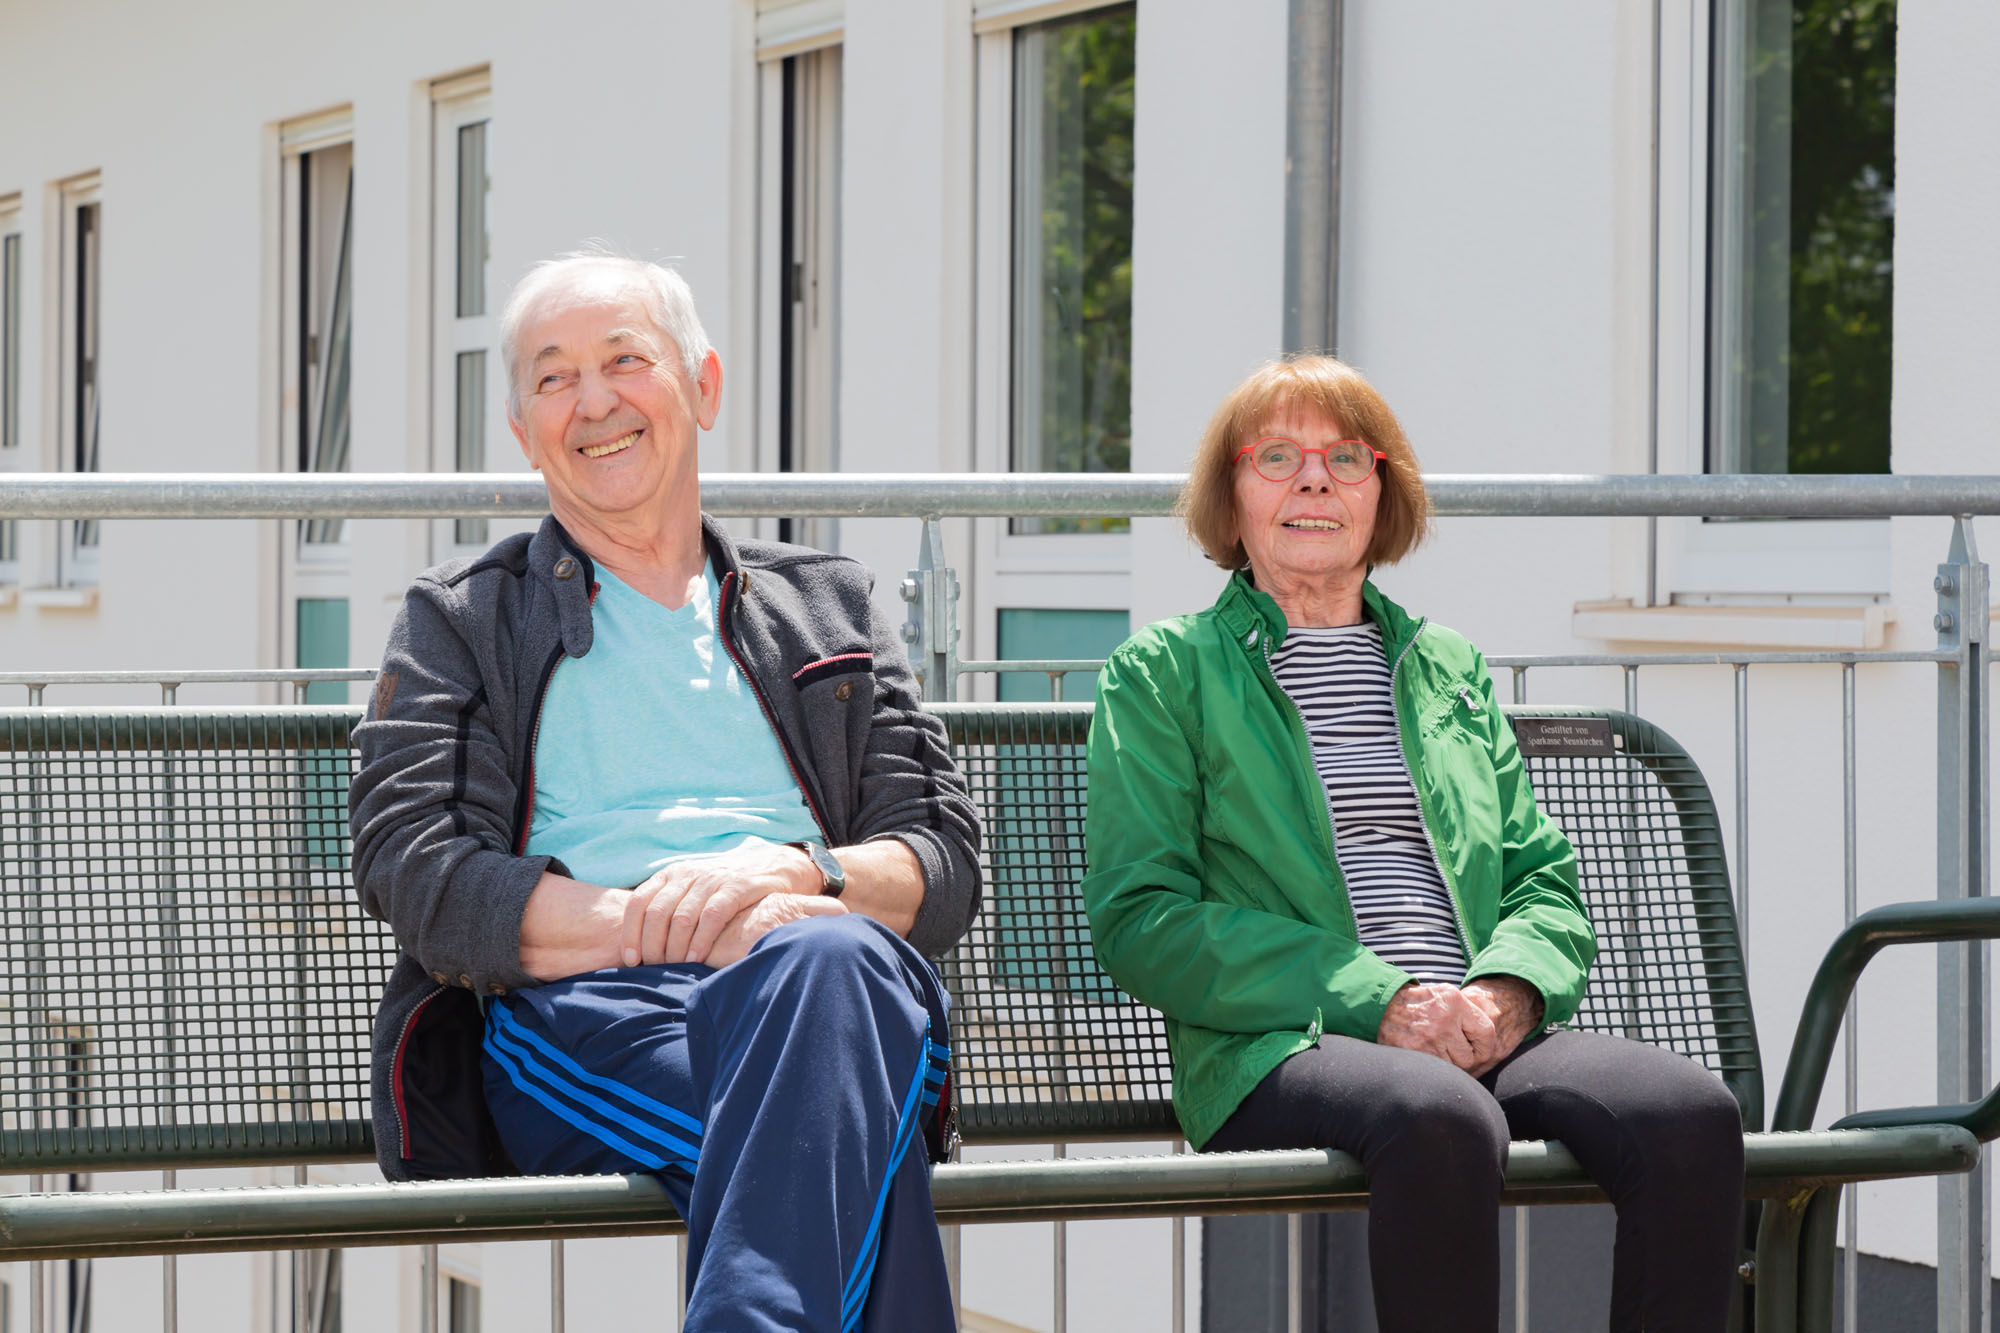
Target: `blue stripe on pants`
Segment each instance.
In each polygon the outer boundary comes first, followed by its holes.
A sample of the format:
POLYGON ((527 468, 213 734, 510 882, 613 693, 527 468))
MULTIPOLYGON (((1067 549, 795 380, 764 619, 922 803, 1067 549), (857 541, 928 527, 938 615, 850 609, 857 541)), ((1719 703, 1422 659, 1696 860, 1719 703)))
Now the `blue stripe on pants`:
POLYGON ((896 1144, 863 1241, 861 1253, 845 1284, 842 1304, 843 1330, 853 1327, 866 1300, 872 1274, 883 1213, 898 1170, 907 1151, 918 1121, 918 1096, 929 1074, 928 1061, 918 1061, 918 1078, 913 1081, 903 1104, 898 1124, 896 1144))
MULTIPOLYGON (((511 1019, 502 1004, 490 1005, 484 1049, 497 1062, 517 1088, 568 1123, 615 1150, 627 1152, 634 1161, 653 1171, 678 1164, 691 1171, 698 1157, 699 1144, 665 1132, 609 1104, 544 1065, 515 1035, 532 1036, 511 1019), (648 1141, 666 1153, 665 1157, 633 1144, 622 1130, 634 1138, 648 1141)), ((591 1076, 590 1081, 594 1086, 617 1088, 611 1081, 591 1076)), ((676 1122, 694 1123, 691 1118, 675 1112, 676 1122)), ((546 1049, 546 1043, 536 1037, 531 1044, 546 1049)))

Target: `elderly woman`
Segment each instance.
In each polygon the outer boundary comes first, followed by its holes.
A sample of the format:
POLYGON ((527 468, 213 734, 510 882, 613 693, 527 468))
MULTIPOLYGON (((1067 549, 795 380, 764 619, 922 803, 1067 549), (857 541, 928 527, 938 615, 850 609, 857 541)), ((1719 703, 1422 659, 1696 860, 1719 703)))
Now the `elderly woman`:
POLYGON ((1557 1026, 1577 1009, 1596 947, 1567 838, 1539 811, 1481 654, 1461 636, 1389 602, 1368 575, 1408 553, 1425 531, 1428 507, 1417 463, 1392 411, 1360 374, 1332 358, 1309 356, 1266 365, 1229 395, 1208 424, 1182 504, 1190 534, 1232 577, 1210 609, 1147 626, 1104 667, 1090 743, 1089 872, 1082 888, 1098 952, 1113 979, 1168 1018, 1177 1116, 1199 1149, 1340 1148, 1361 1158, 1370 1180, 1369 1262, 1383 1330, 1493 1330, 1498 1310, 1498 1204, 1509 1137, 1561 1139, 1618 1206, 1611 1323, 1615 1329, 1722 1330, 1734 1287, 1743 1173, 1739 1108, 1719 1081, 1678 1054, 1557 1026))

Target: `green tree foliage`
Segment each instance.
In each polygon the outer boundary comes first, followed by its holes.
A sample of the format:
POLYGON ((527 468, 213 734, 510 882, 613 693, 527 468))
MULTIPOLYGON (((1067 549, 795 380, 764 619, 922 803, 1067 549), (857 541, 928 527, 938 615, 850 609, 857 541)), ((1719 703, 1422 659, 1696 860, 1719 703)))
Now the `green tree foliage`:
POLYGON ((1747 183, 1753 211, 1746 319, 1783 335, 1755 337, 1736 373, 1744 375, 1753 408, 1738 465, 1759 473, 1881 473, 1889 470, 1892 270, 1894 203, 1895 0, 1760 0, 1750 76, 1754 124, 1744 128, 1761 153, 1782 152, 1780 169, 1754 166, 1758 179, 1747 183))
POLYGON ((1791 167, 1791 318, 1789 471, 1796 473, 1880 473, 1889 471, 1893 217, 1896 0, 1821 1, 1795 7, 1792 40, 1794 137, 1791 167))

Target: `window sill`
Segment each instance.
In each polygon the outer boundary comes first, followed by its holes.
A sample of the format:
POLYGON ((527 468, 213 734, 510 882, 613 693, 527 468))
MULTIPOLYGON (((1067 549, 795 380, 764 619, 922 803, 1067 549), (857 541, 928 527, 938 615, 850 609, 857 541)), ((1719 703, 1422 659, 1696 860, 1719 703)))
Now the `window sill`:
POLYGON ((47 610, 94 610, 98 607, 99 589, 94 585, 63 587, 32 587, 19 590, 21 605, 47 610))
POLYGON ((1887 602, 1848 607, 1800 606, 1664 606, 1640 608, 1624 600, 1575 603, 1572 616, 1572 634, 1582 639, 1727 647, 1835 651, 1880 649, 1886 645, 1886 626, 1895 620, 1895 608, 1887 602))

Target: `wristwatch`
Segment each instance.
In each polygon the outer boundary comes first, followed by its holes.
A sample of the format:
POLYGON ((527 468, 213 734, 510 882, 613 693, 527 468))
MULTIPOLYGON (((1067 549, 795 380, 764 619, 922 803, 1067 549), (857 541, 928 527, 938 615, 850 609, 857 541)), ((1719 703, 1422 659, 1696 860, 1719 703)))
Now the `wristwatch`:
POLYGON ((786 844, 803 852, 820 872, 823 880, 822 895, 834 898, 840 897, 846 885, 845 872, 838 860, 829 849, 820 843, 808 841, 799 841, 786 844))

